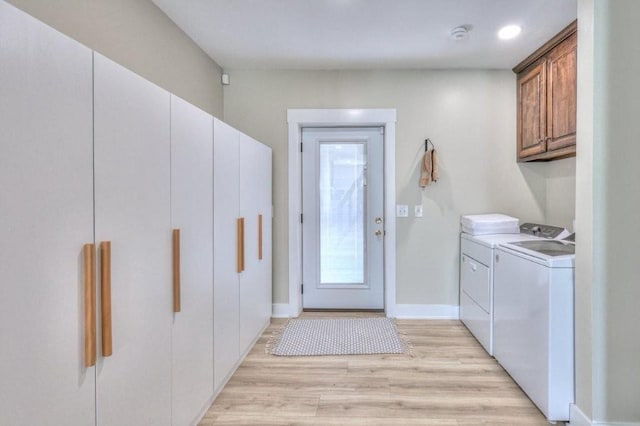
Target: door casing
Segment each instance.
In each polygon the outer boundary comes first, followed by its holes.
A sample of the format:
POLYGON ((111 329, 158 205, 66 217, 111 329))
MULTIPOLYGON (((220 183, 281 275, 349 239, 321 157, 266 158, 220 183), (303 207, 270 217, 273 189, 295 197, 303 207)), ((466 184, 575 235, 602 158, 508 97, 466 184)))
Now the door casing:
POLYGON ((302 272, 302 231, 300 216, 302 210, 301 183, 301 157, 300 146, 303 127, 338 127, 342 126, 357 127, 385 127, 384 146, 384 211, 386 232, 384 250, 385 313, 389 317, 395 317, 396 293, 396 250, 395 217, 395 143, 396 109, 287 109, 288 131, 288 188, 289 272, 289 293, 288 316, 297 317, 302 311, 302 296, 301 292, 302 272))

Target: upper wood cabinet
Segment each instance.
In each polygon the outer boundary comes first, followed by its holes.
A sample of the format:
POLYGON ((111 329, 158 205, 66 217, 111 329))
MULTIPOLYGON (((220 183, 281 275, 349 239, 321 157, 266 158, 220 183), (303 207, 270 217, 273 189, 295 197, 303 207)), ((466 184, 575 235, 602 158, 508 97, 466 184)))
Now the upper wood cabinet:
POLYGON ((551 40, 518 65, 513 70, 517 75, 517 160, 522 161, 549 160, 574 156, 576 151, 577 45, 577 22, 576 20, 551 40))

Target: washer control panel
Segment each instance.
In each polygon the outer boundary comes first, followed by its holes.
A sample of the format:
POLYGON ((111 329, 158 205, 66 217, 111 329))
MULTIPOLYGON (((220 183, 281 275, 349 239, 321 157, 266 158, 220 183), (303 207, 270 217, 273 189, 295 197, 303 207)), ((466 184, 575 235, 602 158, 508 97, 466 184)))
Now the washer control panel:
POLYGON ((539 224, 531 223, 525 223, 520 226, 520 233, 536 236, 543 238, 553 239, 557 237, 565 231, 565 228, 548 225, 539 224))

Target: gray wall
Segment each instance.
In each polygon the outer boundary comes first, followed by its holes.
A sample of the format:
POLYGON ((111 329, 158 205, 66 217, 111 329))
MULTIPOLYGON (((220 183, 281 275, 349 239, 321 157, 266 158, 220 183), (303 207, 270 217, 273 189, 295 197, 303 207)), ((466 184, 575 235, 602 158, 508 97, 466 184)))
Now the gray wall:
POLYGON ((575 218, 576 182, 576 157, 565 159, 552 161, 543 166, 546 180, 546 198, 545 223, 553 225, 563 226, 573 232, 573 222, 575 218))
POLYGON ((640 224, 637 213, 640 209, 640 169, 634 160, 640 158, 640 86, 636 83, 640 72, 640 45, 636 42, 640 37, 636 21, 640 13, 640 3, 636 0, 599 0, 595 2, 594 17, 595 44, 594 49, 594 147, 593 175, 594 179, 594 221, 593 326, 593 353, 595 394, 593 404, 594 420, 640 423, 640 333, 636 328, 640 321, 640 289, 637 265, 640 252, 640 224))
POLYGON ((32 0, 8 0, 15 6, 160 86, 219 118, 223 118, 223 92, 220 82, 221 68, 212 60, 158 8, 149 0, 58 0, 54 1, 32 0))
POLYGON ((640 13, 640 3, 636 0, 579 0, 579 51, 578 125, 581 137, 577 168, 577 218, 578 238, 576 267, 576 406, 597 424, 640 424, 640 361, 640 334, 636 328, 640 320, 640 286, 636 267, 640 250, 640 223, 637 219, 637 212, 640 208, 640 192, 637 187, 640 177, 640 169, 634 160, 640 158, 640 86, 636 83, 640 71, 640 48, 637 42, 640 35, 635 22, 640 13))
POLYGON ((594 86, 593 71, 594 61, 593 52, 594 42, 593 19, 594 0, 578 0, 578 72, 577 129, 579 147, 576 159, 576 233, 578 237, 576 248, 575 279, 575 371, 576 405, 587 417, 592 418, 592 307, 593 253, 594 220, 593 215, 594 206, 593 177, 595 171, 593 161, 594 144, 593 140, 594 118, 594 86))
POLYGON ((574 215, 575 179, 575 159, 555 163, 517 164, 515 148, 515 116, 516 112, 515 77, 511 71, 443 70, 385 71, 251 71, 231 70, 231 86, 225 87, 225 121, 274 148, 274 303, 288 303, 287 191, 288 185, 286 108, 397 108, 396 161, 397 204, 424 205, 424 218, 397 218, 397 303, 458 305, 459 218, 461 214, 503 212, 528 221, 545 221, 547 214, 560 225, 571 227, 574 215), (425 137, 431 138, 439 152, 441 178, 438 183, 423 190, 418 187, 419 165, 425 137), (560 191, 551 190, 554 181, 560 182, 560 191))

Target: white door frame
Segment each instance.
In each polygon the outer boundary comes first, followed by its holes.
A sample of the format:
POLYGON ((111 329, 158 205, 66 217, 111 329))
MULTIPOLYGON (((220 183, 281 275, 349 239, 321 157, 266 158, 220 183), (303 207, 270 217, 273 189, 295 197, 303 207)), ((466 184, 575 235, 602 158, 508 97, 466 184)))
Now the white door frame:
POLYGON ((388 317, 395 317, 396 293, 396 272, 395 165, 395 145, 396 109, 287 109, 288 133, 288 187, 289 273, 289 316, 298 317, 302 311, 302 296, 301 292, 302 272, 302 227, 300 221, 300 215, 302 211, 301 182, 301 131, 302 127, 379 126, 385 127, 384 148, 384 212, 385 216, 384 275, 385 312, 388 317))

